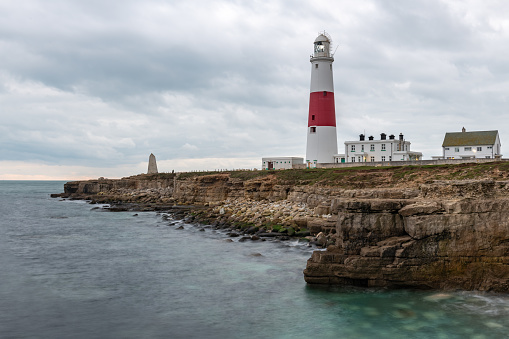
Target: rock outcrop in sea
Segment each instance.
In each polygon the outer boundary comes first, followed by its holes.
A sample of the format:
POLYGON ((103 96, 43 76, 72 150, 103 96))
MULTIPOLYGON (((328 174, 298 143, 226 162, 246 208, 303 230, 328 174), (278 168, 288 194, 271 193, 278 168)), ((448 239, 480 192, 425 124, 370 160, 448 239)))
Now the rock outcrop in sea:
POLYGON ((184 173, 180 174, 143 175, 115 180, 106 179, 66 183, 64 197, 87 198, 101 202, 129 204, 140 204, 149 209, 161 209, 175 205, 191 205, 201 207, 190 211, 194 219, 209 223, 226 223, 239 225, 239 229, 295 236, 313 236, 316 242, 327 249, 313 252, 304 271, 304 279, 311 284, 355 285, 373 287, 482 290, 509 292, 509 163, 475 164, 456 166, 315 170, 290 170, 275 172, 260 172, 201 174, 184 173))

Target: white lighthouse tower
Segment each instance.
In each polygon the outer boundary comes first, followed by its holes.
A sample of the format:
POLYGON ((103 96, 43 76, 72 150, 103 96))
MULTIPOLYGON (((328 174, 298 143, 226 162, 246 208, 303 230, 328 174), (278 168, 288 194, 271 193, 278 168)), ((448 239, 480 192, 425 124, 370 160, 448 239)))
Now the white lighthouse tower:
POLYGON ((317 163, 334 163, 334 155, 338 153, 337 141, 335 109, 332 64, 334 59, 331 55, 331 39, 329 35, 324 32, 319 35, 315 40, 314 45, 314 53, 310 60, 312 66, 311 71, 311 79, 309 109, 306 160, 307 167, 316 167, 317 163))

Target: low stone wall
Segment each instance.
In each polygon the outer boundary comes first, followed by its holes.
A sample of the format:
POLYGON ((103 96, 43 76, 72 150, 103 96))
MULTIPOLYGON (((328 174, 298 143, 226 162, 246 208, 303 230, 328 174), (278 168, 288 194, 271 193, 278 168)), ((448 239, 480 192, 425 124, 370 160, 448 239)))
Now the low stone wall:
MULTIPOLYGON (((473 163, 487 163, 497 161, 509 161, 509 159, 488 159, 481 158, 477 159, 453 159, 431 160, 407 161, 399 161, 377 162, 371 162, 337 163, 329 163, 317 164, 317 168, 336 168, 359 167, 386 166, 408 166, 415 165, 413 166, 436 165, 452 165, 456 164, 473 163)), ((298 168, 306 168, 306 165, 301 165, 304 166, 298 168)))

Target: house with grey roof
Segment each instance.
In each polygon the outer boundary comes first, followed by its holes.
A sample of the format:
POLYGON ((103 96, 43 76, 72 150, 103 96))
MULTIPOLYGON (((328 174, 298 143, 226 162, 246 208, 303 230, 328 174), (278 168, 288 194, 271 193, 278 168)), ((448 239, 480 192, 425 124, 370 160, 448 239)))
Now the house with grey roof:
POLYGON ((486 158, 502 158, 501 145, 498 130, 488 131, 476 131, 468 132, 463 127, 461 132, 446 132, 442 146, 443 152, 443 159, 463 159, 486 158))

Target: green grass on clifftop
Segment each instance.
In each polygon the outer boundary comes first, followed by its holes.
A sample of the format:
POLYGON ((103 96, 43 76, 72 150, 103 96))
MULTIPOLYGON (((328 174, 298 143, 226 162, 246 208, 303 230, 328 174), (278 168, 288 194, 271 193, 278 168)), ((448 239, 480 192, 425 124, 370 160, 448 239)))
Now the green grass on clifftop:
POLYGON ((178 177, 179 180, 195 177, 211 175, 225 175, 243 180, 248 180, 273 176, 280 184, 305 185, 319 184, 352 188, 389 187, 414 186, 435 180, 459 180, 480 179, 509 180, 509 162, 501 161, 486 163, 474 163, 451 165, 431 165, 368 167, 356 167, 321 169, 303 169, 281 170, 253 170, 212 172, 192 172, 180 173, 178 177))

